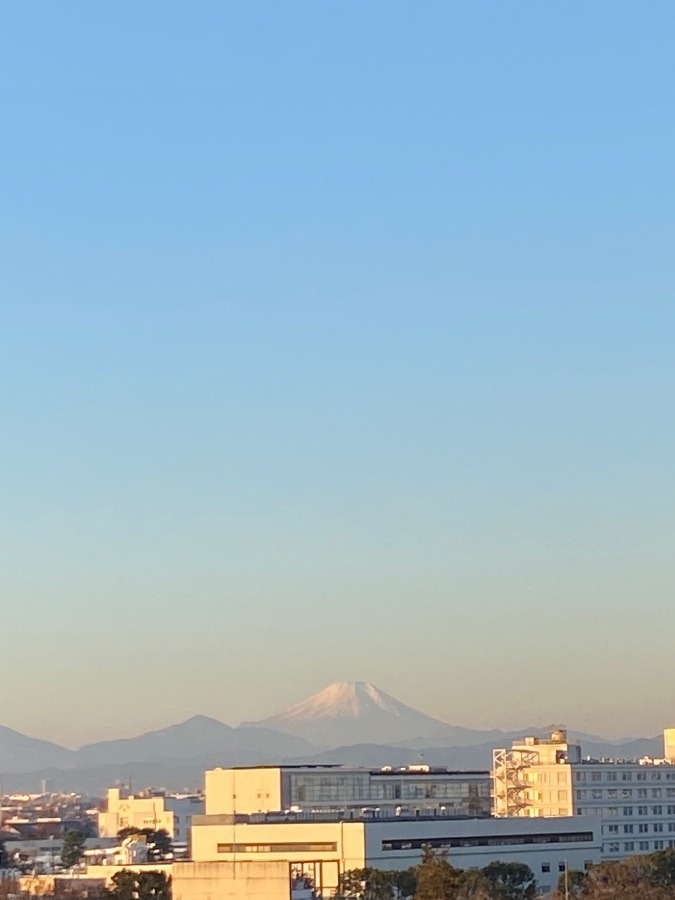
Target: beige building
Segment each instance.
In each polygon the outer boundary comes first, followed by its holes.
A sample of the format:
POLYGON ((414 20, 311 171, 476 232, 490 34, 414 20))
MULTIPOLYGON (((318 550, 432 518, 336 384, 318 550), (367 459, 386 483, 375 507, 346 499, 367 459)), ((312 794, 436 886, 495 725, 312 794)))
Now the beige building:
POLYGON ((495 860, 521 862, 530 866, 541 888, 549 890, 566 866, 581 869, 599 861, 600 836, 598 819, 581 817, 552 820, 430 817, 362 819, 327 819, 283 817, 259 814, 255 816, 209 815, 195 817, 192 832, 192 858, 194 863, 272 863, 286 866, 288 882, 294 886, 294 898, 299 898, 298 886, 307 885, 320 897, 331 897, 337 891, 340 875, 348 870, 370 867, 392 870, 406 869, 419 863, 425 846, 448 852, 451 863, 459 868, 480 868, 495 860))
POLYGON ((668 756, 668 734, 666 730, 666 757, 662 759, 644 758, 640 760, 582 759, 579 742, 569 741, 564 729, 555 729, 547 740, 530 736, 514 742, 510 750, 495 750, 493 761, 493 799, 495 816, 506 817, 546 818, 558 816, 596 816, 600 820, 602 833, 602 855, 605 860, 636 854, 675 848, 675 766, 668 756))
POLYGON ((247 814, 287 811, 368 814, 375 816, 406 815, 464 817, 489 816, 491 811, 490 773, 486 771, 456 772, 443 768, 418 765, 396 768, 372 769, 325 765, 321 766, 285 766, 218 768, 205 772, 206 815, 247 814))
POLYGON ((289 879, 288 865, 283 862, 226 862, 183 862, 174 864, 172 879, 172 900, 236 900, 241 897, 250 900, 292 900, 311 900, 311 891, 293 891, 289 879))
POLYGON ((204 808, 203 799, 197 795, 167 795, 160 792, 136 795, 123 793, 119 788, 110 788, 107 792, 105 810, 98 812, 98 829, 100 837, 114 837, 124 828, 164 830, 177 842, 188 842, 193 815, 203 813, 204 808))

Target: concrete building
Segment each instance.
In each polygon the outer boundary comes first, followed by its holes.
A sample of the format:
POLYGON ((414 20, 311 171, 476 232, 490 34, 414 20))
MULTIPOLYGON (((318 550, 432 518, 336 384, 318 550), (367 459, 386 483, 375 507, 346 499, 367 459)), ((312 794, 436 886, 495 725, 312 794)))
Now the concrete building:
MULTIPOLYGON (((289 882, 295 885, 307 884, 321 897, 333 896, 343 872, 368 866, 391 870, 402 870, 418 864, 426 846, 449 852, 449 862, 460 868, 482 868, 491 861, 520 862, 530 866, 542 890, 549 891, 566 867, 580 870, 600 860, 600 821, 594 817, 571 817, 552 820, 432 817, 322 820, 271 817, 256 822, 252 816, 205 815, 194 817, 192 832, 192 863, 283 863, 287 868, 289 882)), ((183 863, 177 863, 173 871, 178 872, 183 863)))
POLYGON ((489 816, 491 811, 490 773, 486 771, 459 772, 423 765, 394 768, 372 769, 325 766, 286 766, 218 768, 205 772, 206 815, 249 814, 288 811, 314 813, 320 812, 380 816, 489 816))
POLYGON ((501 749, 494 752, 493 769, 493 799, 495 816, 507 817, 597 816, 601 823, 603 860, 675 847, 675 765, 669 759, 615 760, 582 759, 580 743, 568 740, 564 729, 555 729, 548 740, 530 736, 514 742, 510 750, 501 749))
POLYGON ((98 829, 100 837, 116 837, 119 831, 125 828, 164 830, 177 842, 185 842, 189 840, 190 828, 193 816, 204 812, 203 798, 198 795, 168 795, 162 792, 155 792, 137 795, 125 794, 118 788, 112 788, 107 791, 105 810, 98 812, 98 829))

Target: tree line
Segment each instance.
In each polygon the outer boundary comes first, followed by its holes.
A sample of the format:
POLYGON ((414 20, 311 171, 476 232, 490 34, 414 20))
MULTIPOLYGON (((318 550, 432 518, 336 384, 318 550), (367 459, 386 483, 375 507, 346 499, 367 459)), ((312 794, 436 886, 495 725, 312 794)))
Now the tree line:
MULTIPOLYGON (((481 869, 473 870, 458 869, 450 864, 446 853, 426 849, 419 865, 403 871, 395 871, 367 868, 348 871, 341 878, 339 893, 341 900, 534 900, 541 895, 532 870, 523 863, 494 861, 481 869)), ((590 866, 586 872, 570 871, 561 875, 551 900, 675 900, 675 848, 590 866)))
POLYGON ((348 871, 340 878, 339 895, 342 900, 426 900, 535 900, 538 892, 534 874, 527 865, 515 862, 508 863, 495 861, 478 870, 466 870, 452 866, 448 860, 447 853, 426 848, 420 864, 403 871, 383 870, 370 867, 348 871))

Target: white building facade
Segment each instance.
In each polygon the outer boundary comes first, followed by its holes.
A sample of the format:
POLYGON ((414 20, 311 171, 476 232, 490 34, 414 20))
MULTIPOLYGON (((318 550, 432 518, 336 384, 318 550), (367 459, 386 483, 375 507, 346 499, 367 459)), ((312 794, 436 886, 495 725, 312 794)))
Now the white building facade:
POLYGON ((669 760, 582 760, 579 743, 568 740, 563 729, 553 731, 549 740, 529 737, 514 743, 510 750, 495 750, 493 767, 493 799, 495 815, 504 817, 596 816, 601 821, 602 859, 613 859, 675 847, 675 764, 669 760))
POLYGON ((126 828, 164 830, 170 835, 175 842, 187 843, 189 839, 192 817, 204 813, 204 800, 200 795, 183 794, 169 795, 162 792, 154 792, 135 795, 126 793, 117 788, 111 788, 107 792, 104 810, 98 812, 98 831, 100 837, 116 837, 119 831, 126 828))

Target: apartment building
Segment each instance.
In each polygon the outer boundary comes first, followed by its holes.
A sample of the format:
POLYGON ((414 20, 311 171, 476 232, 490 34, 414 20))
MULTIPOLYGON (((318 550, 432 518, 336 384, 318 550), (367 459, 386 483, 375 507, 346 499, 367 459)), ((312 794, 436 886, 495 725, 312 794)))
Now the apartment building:
POLYGON ((672 759, 612 760, 582 759, 580 743, 568 740, 564 729, 555 729, 547 740, 531 736, 515 742, 509 750, 495 750, 493 761, 493 803, 495 816, 504 817, 597 816, 601 823, 602 859, 613 859, 675 847, 675 765, 672 759))

